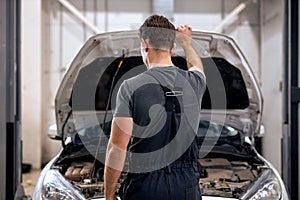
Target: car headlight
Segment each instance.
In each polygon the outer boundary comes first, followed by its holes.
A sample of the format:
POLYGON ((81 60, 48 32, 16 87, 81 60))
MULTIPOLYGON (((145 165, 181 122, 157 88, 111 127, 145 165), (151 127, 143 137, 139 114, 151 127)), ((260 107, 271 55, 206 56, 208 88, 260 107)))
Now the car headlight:
POLYGON ((46 175, 43 183, 41 195, 42 199, 47 200, 58 200, 56 199, 63 200, 69 200, 76 199, 81 200, 79 199, 85 200, 85 199, 76 188, 60 174, 58 170, 54 170, 50 169, 47 173, 46 175))
POLYGON ((281 193, 280 191, 281 189, 278 183, 279 182, 273 181, 269 182, 271 183, 266 183, 266 185, 257 192, 254 196, 249 199, 251 200, 273 199, 280 199, 281 197, 281 193))
POLYGON ((86 200, 86 198, 82 195, 80 191, 78 190, 68 181, 60 174, 58 170, 52 169, 50 169, 50 162, 44 169, 41 174, 36 186, 33 196, 33 199, 54 200, 71 200, 75 199, 82 200, 86 200))
POLYGON ((60 174, 58 170, 56 170, 50 169, 47 173, 45 177, 44 182, 42 188, 42 196, 41 194, 42 199, 49 200, 54 200, 58 199, 62 200, 83 199, 85 199, 76 188, 60 174))
POLYGON ((258 180, 254 182, 249 190, 243 195, 241 199, 246 200, 277 200, 281 199, 282 193, 282 189, 280 184, 277 178, 273 172, 273 171, 269 169, 265 169, 262 173, 258 180))

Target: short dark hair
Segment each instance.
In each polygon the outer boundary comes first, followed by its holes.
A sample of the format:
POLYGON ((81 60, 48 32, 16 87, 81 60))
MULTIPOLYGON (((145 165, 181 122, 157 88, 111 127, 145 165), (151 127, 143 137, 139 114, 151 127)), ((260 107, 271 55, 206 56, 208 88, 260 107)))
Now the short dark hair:
POLYGON ((166 17, 157 15, 153 15, 149 17, 148 17, 139 29, 140 37, 140 38, 145 39, 149 39, 149 42, 151 46, 155 49, 164 49, 166 48, 171 49, 173 46, 175 40, 176 34, 175 26, 169 21, 166 17))

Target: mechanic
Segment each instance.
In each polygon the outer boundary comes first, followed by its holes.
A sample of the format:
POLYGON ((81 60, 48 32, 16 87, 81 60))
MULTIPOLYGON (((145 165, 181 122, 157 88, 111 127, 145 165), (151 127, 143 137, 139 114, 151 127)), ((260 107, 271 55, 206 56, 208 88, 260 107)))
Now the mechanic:
POLYGON ((120 199, 131 200, 159 200, 163 199, 182 200, 201 199, 199 184, 199 175, 197 167, 198 149, 196 141, 196 135, 200 119, 200 107, 202 98, 206 85, 202 62, 192 46, 192 29, 187 24, 176 28, 166 17, 157 15, 149 16, 140 28, 141 52, 147 71, 123 82, 117 94, 116 104, 109 142, 107 148, 104 178, 105 196, 106 200, 116 199, 115 192, 118 180, 127 158, 129 165, 128 172, 120 190, 120 199), (180 69, 173 64, 171 58, 176 48, 175 37, 183 49, 186 57, 188 71, 180 69))

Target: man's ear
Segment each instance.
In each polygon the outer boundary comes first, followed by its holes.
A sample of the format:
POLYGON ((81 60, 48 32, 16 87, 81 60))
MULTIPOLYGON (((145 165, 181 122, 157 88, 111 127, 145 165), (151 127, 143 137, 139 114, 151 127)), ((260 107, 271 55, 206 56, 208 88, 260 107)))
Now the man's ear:
POLYGON ((173 46, 170 51, 171 57, 173 55, 176 49, 176 43, 174 43, 173 46))
POLYGON ((141 38, 142 47, 146 53, 147 51, 148 53, 149 45, 149 39, 144 39, 146 40, 142 39, 141 38))

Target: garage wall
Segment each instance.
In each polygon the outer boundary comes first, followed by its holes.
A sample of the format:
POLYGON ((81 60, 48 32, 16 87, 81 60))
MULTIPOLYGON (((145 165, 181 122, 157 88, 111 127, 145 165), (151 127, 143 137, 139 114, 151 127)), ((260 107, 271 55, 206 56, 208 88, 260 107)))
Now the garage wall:
POLYGON ((41 127, 42 121, 42 108, 41 103, 42 99, 41 94, 41 87, 42 83, 41 78, 41 43, 42 45, 41 36, 41 0, 30 0, 26 1, 21 1, 21 32, 21 83, 22 115, 21 117, 22 121, 21 125, 23 145, 23 162, 32 164, 33 168, 39 168, 41 161, 41 135, 42 131, 41 127))
POLYGON ((265 102, 264 107, 264 114, 263 121, 265 126, 266 132, 263 142, 263 153, 268 160, 281 172, 281 154, 282 122, 282 102, 283 96, 282 92, 283 68, 283 1, 277 0, 264 0, 262 5, 263 7, 262 46, 262 88, 265 102))
MULTIPOLYGON (((54 107, 54 100, 58 85, 68 65, 84 42, 93 34, 87 27, 80 22, 67 10, 62 5, 56 1, 51 1, 43 0, 43 60, 42 77, 43 81, 42 108, 42 162, 45 163, 59 151, 61 144, 57 141, 51 141, 47 136, 47 130, 49 126, 55 122, 54 107)), ((99 27, 100 32, 130 29, 136 29, 151 12, 152 8, 152 1, 129 0, 125 2, 116 0, 99 0, 95 1, 87 0, 69 0, 84 16, 99 27)), ((174 0, 174 25, 189 24, 196 30, 203 30, 210 31, 231 11, 241 2, 238 0, 223 0, 207 1, 189 0, 189 2, 178 0, 174 0)), ((229 26, 223 28, 225 32, 235 38, 246 54, 246 56, 252 65, 257 76, 260 77, 259 62, 259 45, 258 41, 259 35, 257 12, 253 12, 253 7, 249 7, 229 26)), ((257 6, 257 3, 252 6, 257 6)))

